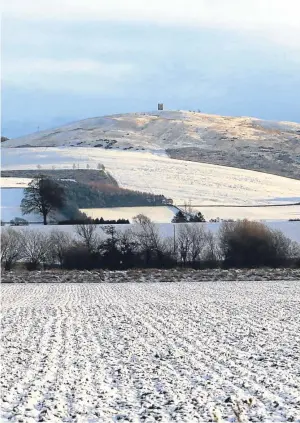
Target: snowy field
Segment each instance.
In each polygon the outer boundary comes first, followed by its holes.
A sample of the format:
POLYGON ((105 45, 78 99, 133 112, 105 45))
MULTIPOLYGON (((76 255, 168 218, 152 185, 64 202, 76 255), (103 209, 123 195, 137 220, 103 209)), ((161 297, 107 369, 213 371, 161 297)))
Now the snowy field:
MULTIPOLYGON (((218 217, 224 219, 242 219, 246 218, 254 220, 284 220, 300 218, 300 205, 295 206, 286 206, 258 207, 260 208, 252 207, 216 207, 212 206, 208 207, 198 207, 193 209, 194 212, 201 211, 206 220, 213 219, 218 217)), ((115 219, 124 218, 132 221, 133 217, 140 213, 144 214, 157 223, 170 223, 172 219, 178 210, 174 207, 166 206, 157 206, 155 207, 125 207, 80 209, 89 216, 93 218, 102 217, 105 219, 115 219)), ((1 188, 1 219, 6 222, 16 217, 22 217, 32 222, 42 222, 42 216, 32 213, 23 217, 21 211, 20 204, 24 194, 23 188, 1 188)), ((300 201, 300 197, 295 197, 289 201, 300 201)))
POLYGON ((299 199, 300 181, 269 174, 229 167, 177 160, 149 153, 74 147, 72 148, 2 148, 2 170, 21 169, 35 169, 39 164, 42 168, 72 168, 73 163, 80 164, 81 169, 88 165, 95 170, 99 163, 103 164, 108 172, 112 174, 121 187, 141 191, 145 191, 157 194, 163 194, 174 201, 178 205, 191 200, 194 205, 213 205, 217 204, 240 205, 277 204, 292 203, 299 199))
POLYGON ((300 421, 300 363, 300 286, 299 282, 216 282, 182 283, 116 284, 26 284, 2 285, 2 377, 1 381, 2 411, 1 422, 77 422, 86 423, 126 421, 137 422, 213 422, 213 415, 221 416, 227 422, 239 421, 272 422, 300 421))
POLYGON ((32 179, 28 178, 8 177, 1 177, 0 184, 1 188, 25 188, 28 186, 32 179))
MULTIPOLYGON (((295 206, 284 206, 280 207, 276 206, 270 207, 262 207, 258 208, 252 207, 202 207, 192 208, 195 213, 199 211, 203 214, 206 220, 214 219, 218 218, 223 219, 235 219, 266 220, 270 221, 275 220, 284 221, 290 219, 300 219, 300 205, 295 206)), ((114 219, 121 218, 129 219, 131 221, 137 214, 141 213, 147 215, 154 223, 170 223, 173 217, 178 211, 175 207, 167 206, 157 206, 155 207, 124 207, 116 208, 80 209, 88 216, 94 218, 114 219)), ((38 221, 41 221, 40 216, 38 221)))
MULTIPOLYGON (((171 206, 156 206, 154 207, 124 207, 104 208, 100 208, 80 209, 80 211, 84 213, 89 217, 94 219, 103 217, 105 219, 128 219, 131 223, 133 218, 139 214, 143 214, 151 219, 154 223, 162 223, 171 222, 172 218, 175 216, 179 209, 171 206)), ((300 205, 299 210, 300 212, 300 205)))
POLYGON ((38 132, 19 138, 3 142, 1 147, 38 147, 42 148, 53 147, 78 147, 83 148, 90 147, 101 150, 111 149, 117 151, 129 152, 138 151, 151 152, 157 155, 196 162, 208 163, 255 170, 259 169, 264 172, 299 179, 300 168, 298 159, 300 152, 300 123, 266 121, 249 117, 232 117, 185 111, 164 110, 164 111, 129 113, 98 117, 75 122, 56 128, 38 132))

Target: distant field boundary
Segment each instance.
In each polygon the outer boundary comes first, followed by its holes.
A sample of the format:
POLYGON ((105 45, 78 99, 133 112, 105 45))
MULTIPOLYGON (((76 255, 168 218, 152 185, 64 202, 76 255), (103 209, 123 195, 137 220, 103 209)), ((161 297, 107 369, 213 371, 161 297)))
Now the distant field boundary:
MULTIPOLYGON (((230 208, 251 208, 278 207, 283 207, 300 206, 300 203, 290 203, 288 204, 280 204, 252 205, 222 205, 218 204, 204 205, 197 205, 191 204, 190 207, 192 208, 199 207, 203 208, 207 207, 230 208)), ((173 207, 180 208, 180 210, 184 209, 186 205, 173 205, 173 207)))

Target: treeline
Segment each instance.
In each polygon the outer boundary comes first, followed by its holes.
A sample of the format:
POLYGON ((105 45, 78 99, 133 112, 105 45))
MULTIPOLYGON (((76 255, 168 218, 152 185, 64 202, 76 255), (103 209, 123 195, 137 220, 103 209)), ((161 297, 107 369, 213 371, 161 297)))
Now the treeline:
POLYGON ((46 177, 53 179, 59 182, 60 180, 69 179, 71 182, 74 181, 82 183, 87 184, 91 182, 101 183, 103 185, 107 184, 111 186, 118 186, 117 182, 110 173, 106 171, 104 166, 100 163, 97 165, 97 169, 82 169, 76 168, 75 163, 73 169, 60 168, 48 169, 40 168, 36 169, 6 170, 1 170, 1 177, 13 177, 28 178, 32 179, 38 176, 42 173, 46 177))
POLYGON ((90 218, 78 219, 62 220, 57 223, 60 225, 69 225, 90 224, 94 224, 99 225, 99 224, 103 225, 122 224, 130 224, 129 220, 127 219, 107 220, 106 220, 101 217, 102 218, 96 218, 94 219, 90 218))
POLYGON ((144 192, 135 191, 124 189, 111 185, 96 183, 92 183, 89 185, 81 183, 76 183, 69 181, 58 181, 64 187, 66 194, 66 199, 69 204, 75 204, 79 208, 92 208, 115 207, 122 207, 158 205, 162 205, 166 203, 166 198, 162 195, 156 195, 144 192))
POLYGON ((229 268, 271 267, 292 266, 300 267, 300 252, 299 245, 286 237, 282 232, 270 229, 262 223, 249 221, 223 222, 217 234, 204 230, 202 225, 194 223, 183 224, 175 227, 176 232, 173 237, 164 238, 160 235, 158 227, 145 216, 140 215, 135 218, 135 226, 123 232, 110 224, 99 231, 96 224, 81 224, 76 226, 75 233, 67 233, 57 229, 48 234, 42 231, 34 230, 16 230, 12 228, 3 228, 1 235, 2 250, 1 255, 1 262, 4 269, 10 270, 19 262, 29 270, 57 267, 64 269, 110 269, 114 270, 136 268, 173 268, 177 267, 210 268, 218 267, 229 268))
POLYGON ((113 207, 159 205, 166 204, 168 200, 162 195, 157 195, 124 189, 117 186, 95 181, 88 183, 77 182, 73 180, 58 180, 42 174, 37 174, 24 190, 24 196, 21 202, 21 209, 23 214, 29 214, 33 212, 42 215, 44 224, 46 225, 50 216, 54 217, 56 221, 64 220, 79 221, 88 221, 88 217, 79 209, 88 208, 100 208, 113 207))

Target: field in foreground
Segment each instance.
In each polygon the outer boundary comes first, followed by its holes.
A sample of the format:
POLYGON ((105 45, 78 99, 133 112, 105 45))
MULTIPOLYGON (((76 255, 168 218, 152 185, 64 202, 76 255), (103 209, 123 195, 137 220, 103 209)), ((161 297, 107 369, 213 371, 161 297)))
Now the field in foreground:
POLYGON ((229 282, 122 284, 71 284, 2 284, 2 417, 1 421, 24 422, 106 422, 121 421, 144 422, 206 422, 213 421, 212 410, 221 414, 225 422, 237 421, 234 410, 240 409, 240 421, 273 422, 293 421, 300 422, 300 367, 299 363, 300 345, 300 283, 291 281, 279 282, 229 282))

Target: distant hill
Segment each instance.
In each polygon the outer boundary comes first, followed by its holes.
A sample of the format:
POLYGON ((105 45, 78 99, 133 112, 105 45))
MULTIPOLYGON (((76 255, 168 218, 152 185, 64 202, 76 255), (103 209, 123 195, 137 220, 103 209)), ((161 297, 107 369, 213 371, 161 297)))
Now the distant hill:
POLYGON ((48 147, 69 146, 136 151, 146 150, 159 154, 167 154, 170 158, 187 160, 259 171, 300 180, 300 124, 289 122, 278 122, 268 121, 247 117, 229 117, 184 111, 162 111, 158 112, 121 114, 88 119, 70 124, 51 130, 40 132, 27 136, 2 142, 2 147, 48 147))

